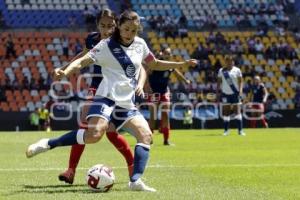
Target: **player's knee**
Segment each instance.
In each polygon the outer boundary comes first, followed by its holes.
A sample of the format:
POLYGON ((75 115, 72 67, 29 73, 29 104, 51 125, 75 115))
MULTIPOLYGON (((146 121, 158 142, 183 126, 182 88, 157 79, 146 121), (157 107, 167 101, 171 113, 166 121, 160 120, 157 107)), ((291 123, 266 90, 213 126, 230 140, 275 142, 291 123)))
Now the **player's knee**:
POLYGON ((150 130, 144 130, 143 132, 142 139, 141 137, 142 141, 141 142, 145 144, 150 145, 150 144, 152 140, 152 134, 150 130))
POLYGON ((85 142, 90 143, 95 143, 99 141, 101 139, 105 132, 107 128, 107 126, 98 126, 96 127, 92 127, 88 129, 87 134, 87 141, 85 142))

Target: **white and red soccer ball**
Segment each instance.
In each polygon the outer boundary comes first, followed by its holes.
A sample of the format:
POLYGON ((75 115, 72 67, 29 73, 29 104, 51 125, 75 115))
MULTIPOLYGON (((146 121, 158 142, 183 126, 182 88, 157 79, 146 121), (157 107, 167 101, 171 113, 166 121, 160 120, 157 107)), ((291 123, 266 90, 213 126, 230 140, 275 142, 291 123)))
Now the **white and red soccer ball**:
POLYGON ((115 179, 115 176, 111 168, 102 164, 97 164, 89 169, 86 176, 86 182, 90 189, 96 192, 105 192, 109 191, 112 187, 114 183, 115 179))

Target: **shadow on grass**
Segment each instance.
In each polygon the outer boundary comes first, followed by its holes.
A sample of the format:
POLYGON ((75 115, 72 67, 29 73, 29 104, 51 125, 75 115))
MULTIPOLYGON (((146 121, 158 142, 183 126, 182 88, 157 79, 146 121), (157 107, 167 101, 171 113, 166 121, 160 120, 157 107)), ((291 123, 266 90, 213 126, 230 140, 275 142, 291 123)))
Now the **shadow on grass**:
MULTIPOLYGON (((18 195, 26 193, 33 194, 50 194, 69 193, 74 193, 89 194, 93 194, 97 193, 90 190, 86 184, 76 184, 74 185, 22 185, 18 186, 22 189, 18 190, 12 191, 8 193, 4 194, 4 196, 9 196, 18 195)), ((112 187, 112 191, 123 192, 129 191, 128 190, 126 186, 127 182, 119 182, 115 183, 113 189, 112 187), (125 187, 115 187, 118 185, 122 185, 125 187)))

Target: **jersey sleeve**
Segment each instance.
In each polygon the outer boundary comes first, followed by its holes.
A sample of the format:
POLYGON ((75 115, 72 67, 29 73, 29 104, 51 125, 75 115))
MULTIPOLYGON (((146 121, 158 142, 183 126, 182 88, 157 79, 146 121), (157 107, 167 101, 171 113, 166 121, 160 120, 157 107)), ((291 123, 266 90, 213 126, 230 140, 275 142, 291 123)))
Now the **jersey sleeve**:
POLYGON ((218 78, 222 78, 222 69, 220 68, 218 72, 217 78, 218 76, 218 78))
POLYGON ((155 59, 155 56, 154 55, 150 50, 148 46, 144 40, 143 41, 143 61, 147 62, 146 63, 150 62, 155 59))
POLYGON ((103 61, 103 55, 102 57, 103 53, 101 52, 105 51, 106 40, 101 40, 96 46, 87 53, 87 57, 88 55, 95 63, 96 64, 102 66, 101 64, 103 61))

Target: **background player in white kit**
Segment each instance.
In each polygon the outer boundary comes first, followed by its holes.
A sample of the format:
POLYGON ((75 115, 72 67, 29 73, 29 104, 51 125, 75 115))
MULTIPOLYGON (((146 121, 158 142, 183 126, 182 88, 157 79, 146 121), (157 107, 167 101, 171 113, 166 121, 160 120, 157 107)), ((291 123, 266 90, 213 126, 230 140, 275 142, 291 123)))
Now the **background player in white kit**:
POLYGON ((234 115, 237 120, 238 134, 245 137, 245 133, 243 131, 243 125, 241 111, 241 103, 242 105, 241 99, 243 92, 243 81, 242 74, 240 69, 234 65, 234 57, 228 54, 225 58, 225 67, 223 67, 219 70, 218 75, 217 94, 222 112, 221 114, 224 121, 224 135, 226 136, 230 133, 228 132, 230 119, 234 115), (221 90, 221 96, 219 91, 221 90))
POLYGON ((150 68, 158 70, 165 70, 180 67, 196 66, 197 60, 187 60, 183 62, 173 62, 157 60, 151 52, 143 39, 136 36, 140 27, 139 17, 136 12, 126 11, 120 15, 117 29, 113 36, 108 39, 102 40, 87 54, 69 65, 66 69, 56 71, 56 76, 61 77, 67 76, 80 69, 94 63, 102 66, 103 79, 97 90, 93 104, 90 108, 88 116, 88 130, 81 129, 70 132, 58 138, 48 139, 43 139, 29 146, 26 152, 27 157, 31 157, 59 146, 69 146, 75 144, 84 144, 95 143, 99 141, 107 129, 109 130, 114 127, 107 127, 112 115, 115 120, 112 121, 112 126, 116 126, 117 132, 125 126, 137 139, 134 156, 134 167, 133 174, 130 178, 129 187, 131 190, 156 192, 156 190, 145 185, 140 178, 144 172, 148 159, 152 134, 147 122, 134 105, 134 96, 136 85, 136 80, 139 74, 141 67, 141 63, 145 62, 150 68))

